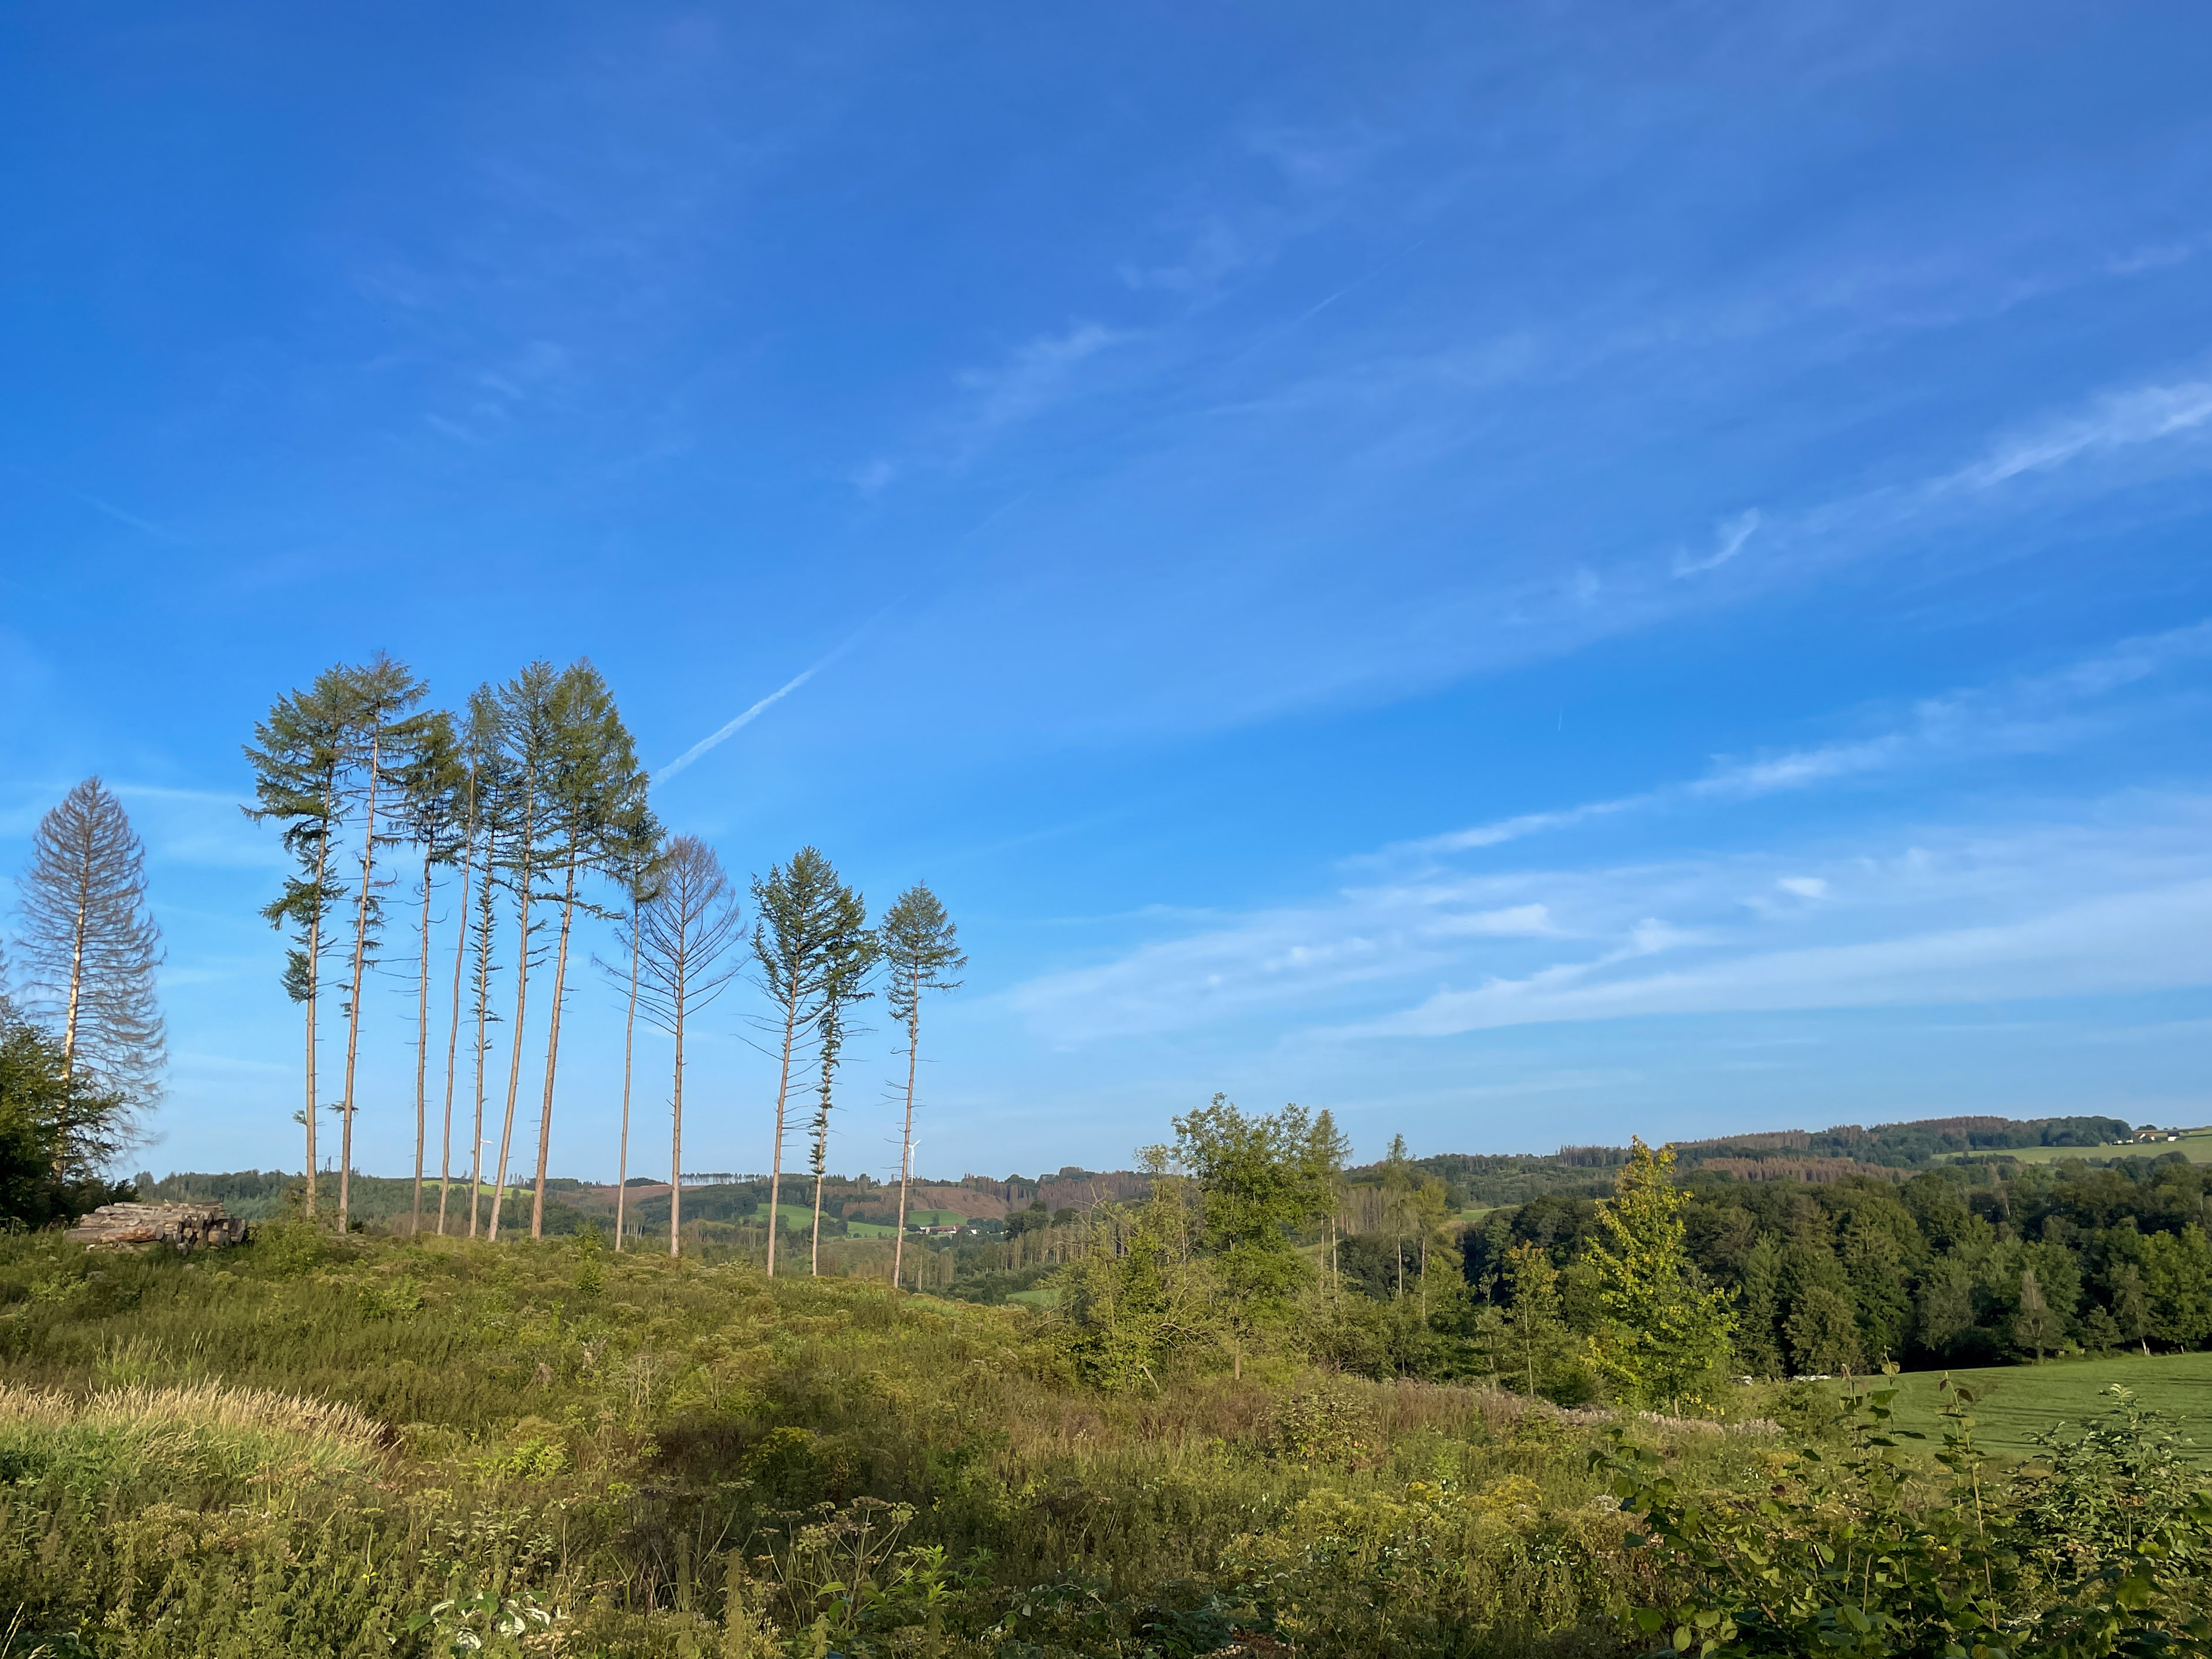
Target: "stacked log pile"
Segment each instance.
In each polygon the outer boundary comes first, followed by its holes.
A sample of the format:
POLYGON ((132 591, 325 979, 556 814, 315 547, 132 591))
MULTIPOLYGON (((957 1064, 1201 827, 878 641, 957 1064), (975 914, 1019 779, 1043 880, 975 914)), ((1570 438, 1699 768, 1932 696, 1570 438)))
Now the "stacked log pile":
POLYGON ((247 1226, 244 1218, 226 1216, 221 1203, 147 1203, 128 1202, 103 1206, 82 1218, 66 1235, 70 1240, 98 1248, 137 1249, 165 1243, 186 1252, 200 1245, 225 1246, 244 1243, 247 1226))

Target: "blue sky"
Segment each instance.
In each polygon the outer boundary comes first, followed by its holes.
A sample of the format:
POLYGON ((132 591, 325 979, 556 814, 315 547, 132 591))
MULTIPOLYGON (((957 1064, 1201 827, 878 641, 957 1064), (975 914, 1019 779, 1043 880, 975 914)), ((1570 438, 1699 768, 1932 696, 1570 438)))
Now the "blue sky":
MULTIPOLYGON (((296 1031, 259 906, 281 875, 272 836, 243 822, 241 743, 271 698, 333 661, 389 648, 452 699, 536 656, 599 663, 659 778, 658 807, 745 873, 816 841, 878 902, 922 876, 949 902, 975 959, 967 989, 935 1012, 921 1164, 942 1173, 1115 1164, 1210 1094, 1334 1109, 1369 1157, 1401 1129, 1418 1151, 1499 1150, 1972 1111, 2205 1121, 2212 968, 2212 106, 2202 96, 2212 20, 2200 7, 1806 5, 285 8, 216 3, 13 7, 0 44, 0 871, 17 869, 37 815, 88 771, 118 787, 149 842, 175 1063, 153 1167, 278 1166, 293 1158, 296 1031), (752 723, 675 769, 702 738, 804 674, 752 723)), ((733 995, 701 1034, 686 1164, 763 1168, 767 1075, 733 995)), ((620 1034, 611 997, 587 984, 570 1015, 556 1167, 611 1174, 620 1034)), ((397 978, 370 1007, 363 1165, 397 1171, 411 1154, 410 998, 397 978)), ((883 1036, 856 1046, 842 1165, 892 1168, 883 1036)))

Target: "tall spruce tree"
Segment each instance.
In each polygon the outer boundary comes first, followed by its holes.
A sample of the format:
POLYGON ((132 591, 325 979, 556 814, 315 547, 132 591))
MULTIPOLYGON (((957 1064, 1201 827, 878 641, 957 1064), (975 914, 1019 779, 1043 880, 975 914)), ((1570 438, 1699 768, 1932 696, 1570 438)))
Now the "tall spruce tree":
POLYGON ((520 1087, 530 970, 535 949, 532 908, 545 860, 550 808, 547 792, 558 733, 554 691, 558 676, 550 664, 541 660, 530 665, 498 690, 508 786, 501 793, 503 859, 498 866, 514 900, 516 933, 514 1013, 510 1037, 510 1068, 487 1237, 495 1243, 499 1234, 520 1087))
POLYGON ((532 1216, 532 1237, 542 1237, 556 1073, 572 926, 580 905, 594 915, 607 914, 579 896, 579 878, 606 872, 624 845, 625 831, 647 818, 647 777, 604 679, 588 661, 580 661, 562 672, 552 691, 553 738, 544 784, 550 842, 546 868, 561 872, 560 919, 555 958, 532 1216))
POLYGON ((404 765, 420 732, 419 723, 409 716, 428 689, 409 669, 381 652, 364 665, 343 672, 349 684, 348 719, 344 732, 348 784, 362 803, 362 836, 355 892, 355 928, 350 973, 345 986, 348 1028, 341 1113, 341 1150, 338 1188, 338 1227, 343 1233, 349 1226, 352 1138, 356 1109, 356 1082, 366 976, 382 925, 375 862, 379 848, 398 842, 388 816, 387 775, 395 765, 404 765), (387 818, 380 823, 380 805, 387 806, 387 818))
POLYGON ((878 948, 874 935, 864 929, 845 939, 836 962, 825 980, 814 1025, 820 1088, 810 1160, 814 1180, 814 1196, 809 1276, 818 1276, 823 1192, 836 1075, 848 1029, 848 1008, 873 994, 863 988, 863 981, 876 961, 878 948))
POLYGON ((680 1255, 681 1151, 684 1123, 686 1035, 689 1021, 719 996, 742 967, 742 957, 732 953, 743 941, 742 916, 733 891, 714 849, 696 836, 681 834, 669 842, 659 863, 654 892, 638 911, 636 925, 641 1002, 650 1022, 670 1033, 673 1041, 669 1252, 680 1255))
POLYGON ((876 932, 885 969, 885 1000, 892 1019, 904 1030, 908 1065, 905 1085, 898 1215, 894 1243, 893 1286, 902 1285, 902 1249, 911 1176, 921 1006, 925 992, 947 993, 960 988, 961 981, 951 976, 963 971, 968 959, 957 946, 957 927, 927 883, 917 883, 899 896, 884 915, 876 932))
MULTIPOLYGON (((468 944, 472 933, 471 884, 481 867, 477 854, 485 824, 484 798, 496 777, 496 721, 487 718, 487 693, 481 689, 471 698, 457 740, 459 773, 455 787, 455 832, 461 859, 441 1133, 438 1233, 446 1232, 451 1177, 451 1138, 463 1004, 464 972, 468 944)), ((481 1134, 481 1065, 477 1073, 478 1118, 481 1134)))
POLYGON ((304 1008, 304 1048, 305 1212, 312 1218, 318 1211, 318 1023, 327 918, 346 892, 336 872, 335 855, 349 805, 340 785, 347 761, 347 735, 352 718, 352 685, 343 668, 333 668, 278 700, 255 730, 255 742, 243 751, 254 772, 256 805, 241 808, 255 823, 275 821, 282 824, 282 842, 297 866, 279 896, 260 913, 274 927, 292 929, 282 981, 288 996, 304 1008))
MULTIPOLYGON (((416 1136, 410 1208, 410 1234, 419 1234, 426 1166, 432 936, 435 871, 461 855, 465 842, 465 765, 452 715, 439 710, 421 720, 411 754, 393 770, 406 836, 421 852, 416 1074, 416 1136)), ((450 1132, 450 1070, 447 1127, 450 1132)))
POLYGON ((33 836, 31 860, 18 885, 23 955, 39 1005, 51 1011, 58 1033, 63 1071, 85 1093, 115 1097, 129 1109, 149 1107, 158 1097, 165 1055, 164 1030, 154 977, 162 957, 160 931, 147 907, 144 851, 119 800, 94 776, 76 785, 41 820, 33 836))
POLYGON ((781 1071, 776 1099, 768 1235, 768 1272, 775 1273, 781 1168, 793 1063, 819 1017, 826 994, 846 972, 866 936, 865 906, 860 896, 841 882, 835 869, 816 848, 803 847, 787 866, 774 866, 766 879, 756 877, 751 887, 757 918, 752 938, 752 951, 761 984, 775 1012, 763 1024, 777 1042, 781 1071))
POLYGON ((478 878, 476 911, 469 927, 475 968, 471 1012, 473 1016, 473 1121, 470 1160, 471 1212, 467 1237, 476 1237, 481 1226, 485 1115, 488 1098, 486 1071, 490 1046, 489 1027, 499 1019, 491 1002, 491 981, 496 965, 498 874, 506 848, 504 831, 511 817, 507 805, 514 793, 514 779, 504 741, 504 716, 496 690, 487 683, 471 696, 469 714, 470 743, 476 763, 478 823, 483 838, 483 874, 478 878))

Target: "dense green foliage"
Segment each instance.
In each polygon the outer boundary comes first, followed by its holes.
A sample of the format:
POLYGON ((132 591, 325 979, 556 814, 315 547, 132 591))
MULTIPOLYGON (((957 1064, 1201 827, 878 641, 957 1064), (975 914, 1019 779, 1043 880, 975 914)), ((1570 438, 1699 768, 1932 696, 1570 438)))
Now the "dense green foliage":
POLYGON ((11 1018, 0 1002, 0 1224, 35 1228, 72 1220, 89 1209, 129 1193, 100 1176, 128 1107, 123 1096, 104 1090, 82 1072, 72 1077, 58 1042, 36 1024, 11 1018))
MULTIPOLYGON (((1687 1255, 1703 1280, 1728 1295, 1736 1323, 1735 1366, 1753 1376, 1869 1371, 1887 1358, 1916 1366, 1987 1364, 2075 1349, 2191 1348, 2212 1340, 2212 1251, 2205 1230, 2212 1194, 2207 1170, 2172 1156, 2094 1167, 2078 1163, 1929 1170, 1901 1183, 1863 1176, 1832 1182, 1740 1182, 1692 1171, 1682 1216, 1687 1255)), ((1513 1306, 1512 1251, 1522 1245, 1540 1249, 1560 1272, 1560 1296, 1570 1328, 1595 1330, 1604 1235, 1597 1201, 1555 1193, 1486 1217, 1466 1240, 1466 1271, 1483 1300, 1513 1306)))

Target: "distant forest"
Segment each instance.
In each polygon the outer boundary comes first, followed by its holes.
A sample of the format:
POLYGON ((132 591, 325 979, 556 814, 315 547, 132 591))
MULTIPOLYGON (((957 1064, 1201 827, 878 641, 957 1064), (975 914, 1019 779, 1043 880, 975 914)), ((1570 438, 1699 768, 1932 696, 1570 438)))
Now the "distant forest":
MULTIPOLYGON (((1753 1376, 1862 1374, 1890 1358, 1913 1367, 1997 1363, 2072 1350, 2191 1348, 2212 1342, 2212 1170, 2160 1143, 2127 1146, 2130 1126, 2112 1117, 2075 1116, 2021 1121, 1983 1117, 1735 1136, 1674 1146, 1689 1260, 1734 1311, 1734 1365, 1753 1376), (2081 1157, 2023 1162, 2027 1149, 2079 1149, 2081 1157)), ((1523 1386, 1570 1403, 1595 1391, 1582 1356, 1599 1319, 1592 1247, 1601 1240, 1598 1200, 1613 1191, 1631 1150, 1579 1146, 1550 1156, 1397 1154, 1340 1176, 1333 1218, 1307 1238, 1334 1282, 1393 1310, 1334 1356, 1349 1370, 1444 1379, 1519 1369, 1523 1386)), ((1148 1198, 1154 1176, 1066 1167, 1053 1174, 915 1182, 909 1217, 917 1287, 969 1302, 1048 1299, 1097 1221, 1148 1198)), ((820 1204, 828 1271, 866 1273, 896 1219, 896 1184, 827 1176, 820 1204)), ((685 1188, 684 1222, 703 1249, 758 1252, 767 1234, 768 1182, 749 1177, 685 1188)), ((251 1218, 275 1218, 299 1201, 296 1175, 246 1171, 138 1178, 145 1197, 218 1200, 251 1218)), ((546 1231, 565 1235, 612 1224, 614 1188, 554 1177, 547 1182, 546 1231)), ((404 1224, 410 1182, 356 1176, 356 1217, 371 1226, 404 1224)), ((648 1234, 666 1228, 666 1184, 631 1182, 626 1225, 648 1234)), ((810 1192, 787 1188, 781 1228, 790 1230, 810 1192)))

